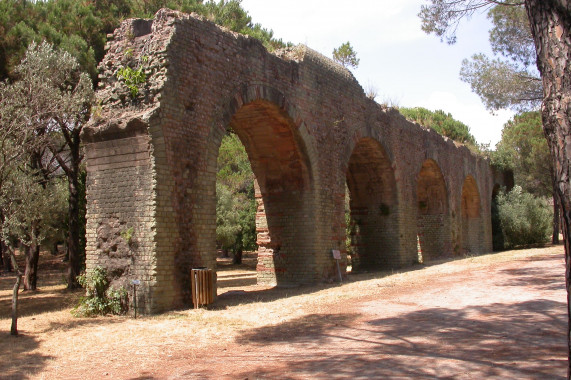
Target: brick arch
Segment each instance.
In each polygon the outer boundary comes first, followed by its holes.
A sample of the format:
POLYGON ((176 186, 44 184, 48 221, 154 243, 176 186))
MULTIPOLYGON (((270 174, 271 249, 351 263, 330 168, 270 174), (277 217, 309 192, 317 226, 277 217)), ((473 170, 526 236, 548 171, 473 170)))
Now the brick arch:
MULTIPOLYGON (((304 186, 309 186, 312 182, 311 178, 310 157, 307 147, 313 144, 304 140, 305 125, 300 119, 297 108, 288 102, 284 94, 276 88, 263 84, 244 84, 238 89, 233 91, 233 95, 223 108, 223 121, 224 130, 229 127, 235 130, 248 152, 253 168, 259 162, 258 158, 264 156, 262 160, 268 162, 270 157, 277 159, 281 163, 282 171, 289 171, 289 175, 297 181, 302 181, 304 186), (254 141, 267 145, 272 145, 277 149, 273 150, 254 144, 250 143, 254 141), (256 128, 255 125, 269 121, 266 129, 256 128), (266 148, 266 152, 262 152, 266 148)), ((272 187, 278 186, 272 178, 262 178, 257 176, 258 181, 263 190, 266 181, 270 191, 272 187)), ((287 175, 282 177, 287 180, 287 175)))
POLYGON ((347 165, 346 178, 350 199, 350 225, 349 229, 353 270, 357 271, 366 269, 387 267, 391 265, 391 259, 399 243, 398 222, 398 200, 397 189, 394 171, 390 160, 385 150, 379 142, 371 138, 362 138, 355 145, 347 165))
POLYGON ((465 178, 462 188, 461 197, 462 238, 462 249, 464 253, 480 253, 481 250, 480 243, 483 233, 481 213, 481 198, 477 183, 473 176, 469 175, 465 178))
POLYGON ((444 177, 438 164, 433 159, 428 159, 424 161, 418 174, 417 193, 418 210, 420 215, 435 215, 446 214, 448 211, 448 199, 447 190, 444 177))
POLYGON ((256 100, 242 106, 231 118, 229 125, 237 134, 245 147, 262 194, 277 193, 285 191, 303 191, 310 185, 308 169, 305 157, 294 136, 293 122, 285 112, 276 105, 265 100, 256 100))
POLYGON ((283 285, 291 283, 293 275, 305 276, 305 281, 315 281, 314 273, 309 271, 313 264, 313 257, 303 254, 309 250, 304 245, 311 241, 313 230, 312 219, 304 216, 304 207, 308 207, 311 203, 312 178, 310 161, 303 138, 300 134, 300 125, 296 124, 290 113, 296 116, 295 107, 288 105, 283 94, 273 88, 261 85, 242 87, 227 105, 223 120, 223 128, 214 128, 211 152, 207 166, 215 165, 223 134, 229 127, 237 134, 245 148, 256 179, 255 192, 257 207, 256 221, 258 252, 257 276, 258 283, 283 285))
POLYGON ((474 177, 468 175, 465 179, 463 184, 462 191, 462 204, 461 209, 463 218, 480 218, 480 197, 478 187, 474 177))
POLYGON ((215 234, 215 195, 216 163, 221 140, 228 127, 235 128, 247 147, 258 179, 259 239, 265 262, 258 272, 261 282, 304 283, 332 279, 338 272, 330 250, 343 248, 345 241, 344 182, 351 183, 354 215, 363 212, 359 234, 353 235, 363 266, 404 266, 416 260, 417 180, 420 164, 427 157, 437 156, 449 189, 449 216, 455 223, 450 236, 455 249, 463 246, 491 250, 489 227, 490 169, 488 163, 435 133, 405 120, 396 110, 387 109, 370 100, 349 71, 303 45, 270 53, 257 40, 232 33, 194 16, 161 9, 153 21, 126 20, 110 39, 98 92, 101 111, 84 129, 88 182, 86 253, 88 270, 98 265, 109 267, 111 258, 99 242, 118 236, 119 229, 133 228, 135 243, 116 257, 128 267, 118 281, 141 280, 137 293, 139 311, 154 312, 180 307, 190 302, 189 269, 197 265, 216 269, 215 234), (461 183, 469 172, 477 183, 481 202, 479 224, 471 225, 479 219, 466 217, 467 226, 463 235, 461 228, 461 183), (123 81, 118 81, 115 74, 120 67, 146 61, 147 82, 134 103, 123 81), (267 129, 275 130, 275 136, 267 136, 267 129), (148 26, 140 34, 141 22, 148 26), (475 234, 479 241, 467 239, 475 234))
POLYGON ((445 256, 449 255, 451 250, 450 233, 450 222, 447 187, 441 170, 437 162, 431 159, 427 159, 423 163, 417 177, 417 228, 419 251, 419 261, 423 261, 445 256))

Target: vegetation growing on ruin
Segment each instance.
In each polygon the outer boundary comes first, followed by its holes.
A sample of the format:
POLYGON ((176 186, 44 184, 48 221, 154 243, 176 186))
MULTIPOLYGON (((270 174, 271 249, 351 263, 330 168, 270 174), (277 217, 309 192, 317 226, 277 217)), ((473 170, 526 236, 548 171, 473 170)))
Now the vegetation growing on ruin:
POLYGON ((86 289, 86 295, 80 298, 79 304, 73 311, 74 315, 87 317, 110 314, 122 314, 126 312, 127 293, 124 288, 114 288, 110 286, 106 270, 101 267, 95 267, 94 269, 78 276, 78 282, 86 289))
POLYGON ((452 115, 441 110, 431 111, 422 107, 407 108, 401 107, 398 111, 409 120, 434 130, 440 134, 461 143, 472 146, 476 146, 476 141, 469 128, 466 124, 454 119, 452 115))
POLYGON ((339 63, 345 67, 350 68, 348 67, 356 68, 358 67, 360 60, 357 56, 355 51, 349 42, 342 43, 338 48, 334 48, 332 55, 334 60, 339 63))

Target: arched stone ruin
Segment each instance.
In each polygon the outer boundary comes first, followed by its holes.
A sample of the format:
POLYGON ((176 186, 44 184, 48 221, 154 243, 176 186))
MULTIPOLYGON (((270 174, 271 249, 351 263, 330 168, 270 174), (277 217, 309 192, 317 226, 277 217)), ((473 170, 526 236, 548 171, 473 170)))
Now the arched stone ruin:
MULTIPOLYGON (((365 96, 363 90, 349 71, 303 45, 270 54, 257 40, 231 32, 199 17, 163 9, 151 20, 126 20, 115 32, 101 64, 99 101, 90 124, 84 131, 88 176, 87 269, 100 265, 110 268, 116 282, 126 284, 134 278, 142 282, 137 292, 139 312, 154 313, 190 304, 190 269, 201 265, 216 270, 215 213, 216 160, 222 136, 231 127, 244 144, 257 180, 258 282, 281 285, 335 280, 337 271, 331 252, 332 248, 346 252, 345 183, 351 195, 351 237, 355 270, 394 268, 411 265, 419 261, 418 241, 426 260, 462 254, 492 251, 490 205, 495 176, 487 161, 463 146, 404 119, 396 110, 381 106, 365 96), (120 67, 143 68, 147 79, 134 98, 116 73, 120 67)), ((341 269, 344 273, 348 261, 342 255, 341 269)))

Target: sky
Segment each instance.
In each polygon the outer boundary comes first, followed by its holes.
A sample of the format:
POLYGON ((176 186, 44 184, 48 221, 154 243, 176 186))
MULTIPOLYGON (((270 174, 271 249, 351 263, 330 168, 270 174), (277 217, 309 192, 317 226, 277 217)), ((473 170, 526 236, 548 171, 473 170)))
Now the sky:
POLYGON ((401 107, 423 107, 433 110, 441 109, 469 126, 478 143, 490 144, 491 149, 500 140, 502 127, 513 115, 511 111, 501 110, 492 115, 484 106, 477 95, 472 92, 469 84, 461 81, 459 75, 462 60, 480 52, 491 54, 488 38, 489 22, 483 12, 460 24, 456 45, 449 45, 433 35, 427 35, 421 29, 421 22, 418 15, 422 4, 428 4, 423 0, 342 0, 295 0, 281 1, 259 0, 242 0, 242 7, 251 15, 252 21, 274 31, 274 37, 296 44, 303 44, 331 58, 333 50, 349 40, 360 60, 359 66, 351 71, 366 92, 371 87, 377 94, 376 102, 394 104, 401 107))

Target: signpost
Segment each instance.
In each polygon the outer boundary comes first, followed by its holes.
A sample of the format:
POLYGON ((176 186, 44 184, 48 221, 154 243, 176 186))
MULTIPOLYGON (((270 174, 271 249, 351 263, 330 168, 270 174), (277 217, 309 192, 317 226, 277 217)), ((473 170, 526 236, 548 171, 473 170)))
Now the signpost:
POLYGON ((342 283, 342 275, 340 269, 339 261, 341 260, 341 255, 340 250, 337 250, 333 249, 332 252, 333 257, 336 261, 336 262, 338 273, 340 283, 342 283))
POLYGON ((137 303, 136 290, 136 286, 140 285, 140 280, 131 280, 131 284, 133 285, 133 294, 134 310, 134 314, 135 320, 137 317, 137 303))

